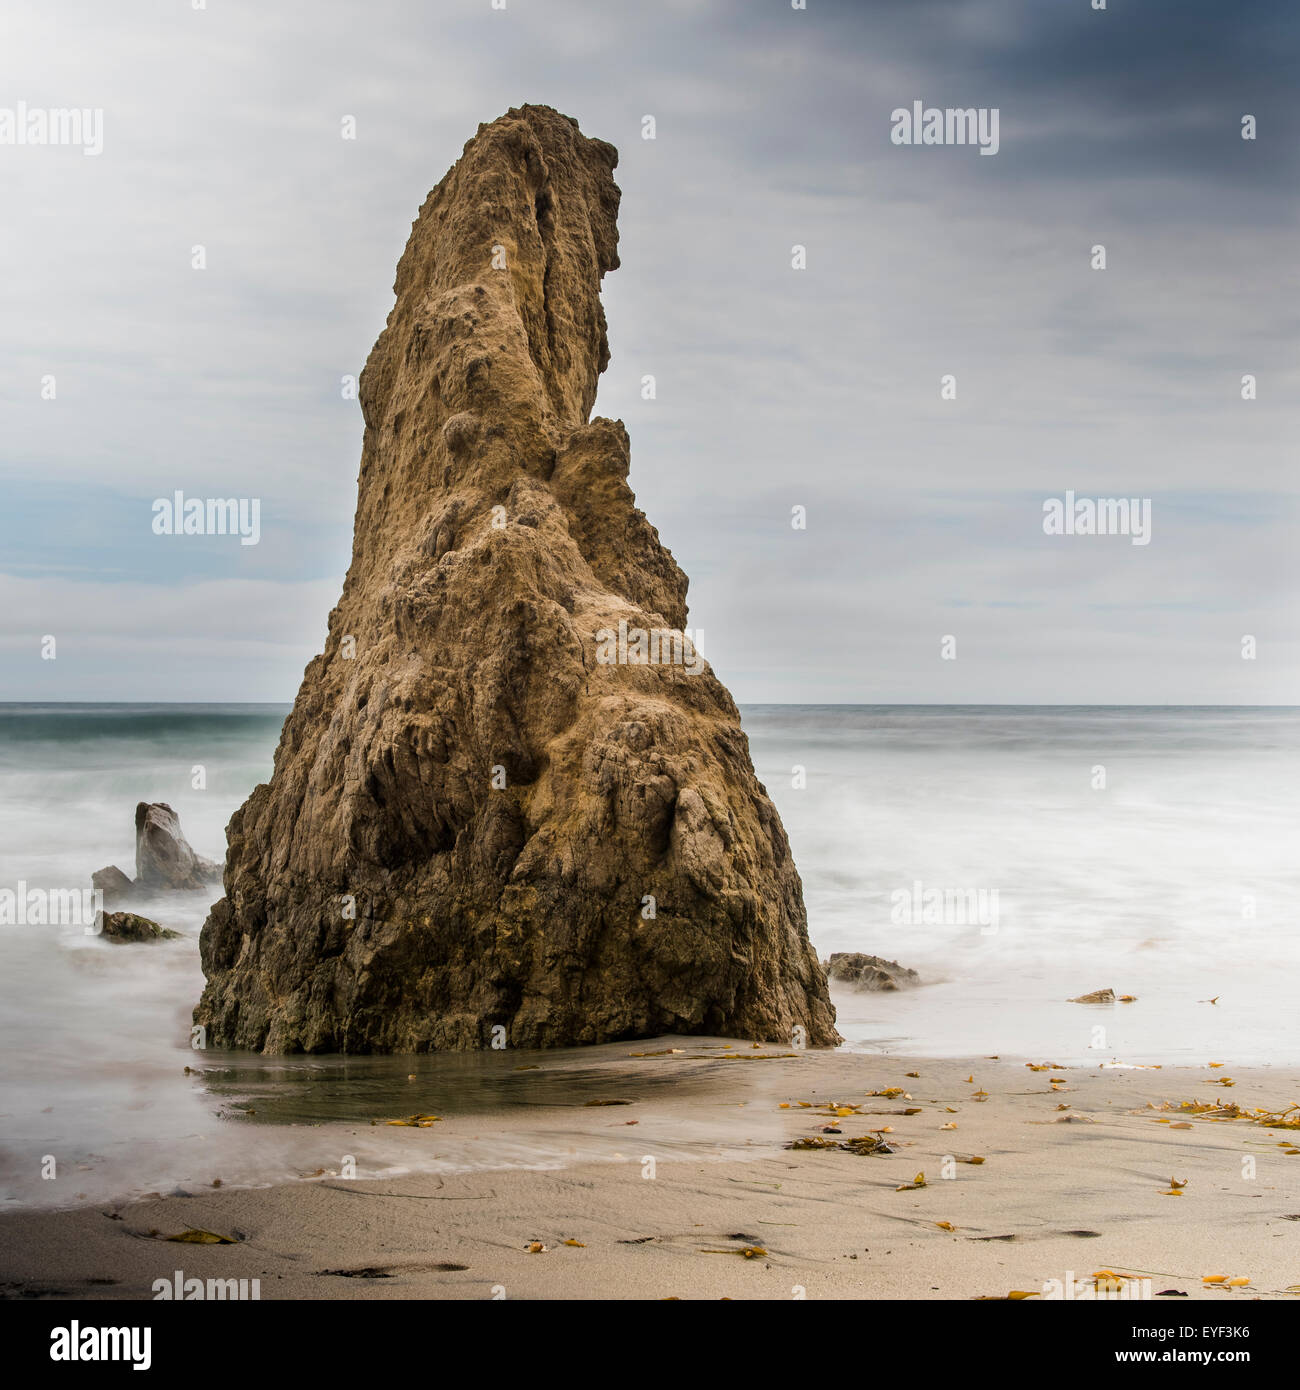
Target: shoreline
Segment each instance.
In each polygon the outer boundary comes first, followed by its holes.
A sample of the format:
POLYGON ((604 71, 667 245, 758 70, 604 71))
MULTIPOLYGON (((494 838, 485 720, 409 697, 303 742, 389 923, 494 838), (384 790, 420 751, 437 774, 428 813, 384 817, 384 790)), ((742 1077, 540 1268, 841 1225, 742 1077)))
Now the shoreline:
MULTIPOLYGON (((507 1106, 394 1129, 411 1154, 455 1163, 456 1150, 530 1144, 568 1150, 572 1161, 347 1179, 335 1164, 314 1178, 262 1187, 196 1187, 189 1193, 0 1213, 0 1284, 6 1297, 151 1299, 159 1279, 259 1279, 261 1298, 494 1298, 671 1298, 973 1298, 1042 1291, 1108 1269, 1196 1299, 1287 1298, 1300 1272, 1300 1130, 1151 1108, 1190 1101, 1280 1112, 1300 1100, 1300 1069, 1167 1066, 1037 1069, 1014 1057, 933 1060, 839 1051, 786 1054, 745 1043, 708 1055, 700 1039, 662 1039, 602 1048, 609 1057, 587 1100, 507 1106), (786 1149, 782 1145, 808 1136, 836 1144, 875 1132, 896 1150, 888 1155, 786 1149), (211 1230, 234 1244, 174 1243, 163 1238, 190 1229, 211 1230), (1201 1283, 1217 1275, 1250 1279, 1238 1289, 1201 1283), (838 1118, 824 1111, 831 1100, 858 1109, 838 1118)), ((368 1137, 372 1127, 331 1121, 322 1142, 368 1137)))

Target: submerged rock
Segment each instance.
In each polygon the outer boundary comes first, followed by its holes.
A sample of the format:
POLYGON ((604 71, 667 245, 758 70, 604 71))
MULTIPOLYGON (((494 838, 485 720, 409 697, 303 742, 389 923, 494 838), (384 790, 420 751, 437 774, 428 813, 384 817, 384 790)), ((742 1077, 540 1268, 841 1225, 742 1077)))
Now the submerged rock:
POLYGON ((220 877, 220 866, 197 855, 182 835, 178 816, 167 803, 149 803, 139 802, 135 811, 137 887, 153 890, 160 889, 192 890, 202 888, 220 877))
POLYGON ((116 906, 128 900, 134 886, 131 879, 114 864, 92 873, 92 888, 102 893, 102 902, 105 907, 116 906))
POLYGON ((132 912, 103 913, 100 935, 116 943, 129 943, 179 938, 181 933, 163 927, 149 919, 132 912))
POLYGON ((1067 1002, 1076 1002, 1086 1004, 1116 1003, 1116 996, 1112 988, 1100 989, 1074 998, 1067 1002))
POLYGON ((214 1045, 284 1052, 556 1046, 682 1032, 827 1045, 837 1041, 824 975, 808 940, 801 886, 777 812, 755 776, 734 702, 685 633, 687 580, 633 500, 627 434, 620 422, 589 417, 609 355, 599 282, 617 263, 615 150, 551 109, 529 105, 483 127, 423 206, 397 271, 395 306, 360 378, 365 429, 352 561, 322 655, 311 661, 276 754, 274 774, 230 820, 224 898, 213 907, 200 939, 207 985, 195 1015, 214 1045))
POLYGON ((878 991, 891 991, 920 984, 920 978, 916 971, 903 967, 897 961, 888 961, 878 956, 855 952, 851 953, 833 953, 825 967, 830 980, 850 984, 861 990, 878 991))

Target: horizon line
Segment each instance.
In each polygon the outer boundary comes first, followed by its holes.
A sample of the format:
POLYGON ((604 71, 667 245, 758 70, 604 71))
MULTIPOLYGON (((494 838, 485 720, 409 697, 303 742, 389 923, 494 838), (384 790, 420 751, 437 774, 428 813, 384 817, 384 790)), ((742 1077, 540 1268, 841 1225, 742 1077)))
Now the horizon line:
MULTIPOLYGON (((825 709, 1177 709, 1187 710, 1202 709, 1262 709, 1299 710, 1300 704, 1266 703, 1242 703, 1090 702, 1068 701, 1028 702, 965 701, 961 702, 878 701, 833 702, 811 701, 736 700, 737 707, 763 707, 825 709)), ((100 708, 143 708, 152 707, 191 708, 196 706, 242 708, 255 706, 292 708, 296 700, 130 700, 112 701, 71 700, 0 700, 0 708, 61 706, 100 708)))

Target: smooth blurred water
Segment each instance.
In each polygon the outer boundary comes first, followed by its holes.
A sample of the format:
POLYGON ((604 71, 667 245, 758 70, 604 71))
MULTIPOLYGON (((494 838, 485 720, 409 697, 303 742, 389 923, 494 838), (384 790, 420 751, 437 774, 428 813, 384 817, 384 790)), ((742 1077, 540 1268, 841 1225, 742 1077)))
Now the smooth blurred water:
POLYGON ((836 991, 840 1031, 850 1040, 928 1055, 1051 1054, 1061 1060, 1193 1060, 1225 1057, 1239 1064, 1300 1061, 1296 1001, 1300 980, 1300 711, 1291 708, 963 707, 765 707, 744 710, 756 767, 781 811, 803 879, 811 934, 821 953, 863 949, 918 969, 927 987, 886 997, 836 991), (892 893, 919 882, 927 887, 998 891, 996 931, 974 925, 894 922, 892 893), (1136 1004, 1096 1008, 1066 1003, 1072 997, 1105 987, 1140 997, 1136 1004), (806 789, 792 787, 794 766, 806 768, 806 789), (1093 788, 1098 767, 1105 769, 1105 789, 1093 788))
MULTIPOLYGON (((852 1047, 936 1057, 997 1054, 1077 1061, 1223 1060, 1237 1064, 1300 1062, 1295 1002, 1300 976, 1296 824, 1300 823, 1300 712, 1293 709, 1167 709, 760 706, 742 711, 756 767, 782 814, 803 879, 812 938, 820 953, 858 949, 896 958, 922 973, 923 987, 885 996, 835 989, 840 1029, 852 1047), (996 931, 958 922, 909 924, 891 920, 892 894, 917 882, 927 888, 998 891, 996 931), (1068 997, 1109 985, 1139 1002, 1097 1008, 1067 1003, 1068 997), (1096 766, 1105 766, 1105 789, 1093 789, 1096 766)), ((196 938, 213 894, 200 892, 160 900, 150 915, 184 934, 182 941, 117 947, 72 927, 0 927, 0 1186, 11 1201, 57 1201, 168 1188, 201 1172, 232 1182, 274 1181, 338 1164, 336 1129, 379 1115, 451 1106, 459 1113, 581 1103, 607 1062, 625 1057, 627 1047, 547 1053, 543 1072, 516 1073, 521 1056, 257 1059, 189 1050, 190 1012, 202 988, 196 938), (39 1158, 55 1153, 73 1181, 39 1182, 39 1158)), ((198 853, 221 858, 226 821, 258 781, 268 778, 285 706, 0 706, 0 887, 78 888, 109 862, 134 873, 134 806, 139 799, 168 801, 198 853)), ((582 1124, 540 1140, 431 1146, 425 1131, 375 1131, 368 1124, 349 1141, 364 1173, 399 1172, 413 1166, 562 1162, 607 1151, 582 1124)), ((660 1128, 657 1143, 701 1154, 743 1137, 725 1125, 710 1135, 660 1128)))

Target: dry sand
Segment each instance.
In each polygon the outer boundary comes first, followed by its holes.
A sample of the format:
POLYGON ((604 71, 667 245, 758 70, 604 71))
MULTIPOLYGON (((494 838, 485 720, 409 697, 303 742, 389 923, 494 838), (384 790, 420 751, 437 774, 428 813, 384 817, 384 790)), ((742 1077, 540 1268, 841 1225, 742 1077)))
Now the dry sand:
POLYGON ((660 1067, 684 1084, 631 1105, 542 1106, 486 1116, 449 1115, 429 1128, 400 1131, 412 1154, 454 1157, 459 1141, 520 1137, 525 1127, 540 1139, 617 1139, 622 1157, 546 1170, 513 1168, 363 1182, 333 1176, 254 1190, 222 1189, 61 1211, 9 1212, 0 1219, 0 1286, 11 1296, 151 1298, 156 1278, 259 1278, 262 1298, 609 1299, 969 1298, 1043 1289, 1047 1282, 1109 1269, 1150 1279, 1153 1294, 1170 1289, 1218 1301, 1292 1297, 1300 1282, 1300 1151, 1300 1131, 1192 1117, 1146 1107, 1193 1099, 1280 1111, 1300 1100, 1297 1070, 1186 1067, 1036 1071, 1014 1058, 930 1061, 838 1052, 773 1056, 739 1043, 734 1060, 678 1038, 624 1047, 626 1054, 679 1045, 681 1054, 626 1059, 593 1099, 618 1099, 617 1076, 660 1067), (845 1140, 889 1125, 891 1156, 786 1150, 782 1145, 836 1122, 818 1109, 832 1100, 862 1108, 839 1122, 845 1140), (160 1239, 190 1227, 239 1237, 231 1246, 170 1243, 160 1239), (719 1157, 671 1141, 713 1132, 719 1157), (1205 1275, 1248 1276, 1244 1290, 1203 1286, 1205 1275), (888 1087, 904 1087, 912 1099, 866 1096, 888 1087), (1172 1177, 1186 1183, 1179 1196, 1166 1195, 1172 1177), (921 1171, 927 1185, 899 1192, 921 1171), (982 1165, 944 1162, 979 1155, 982 1165))

